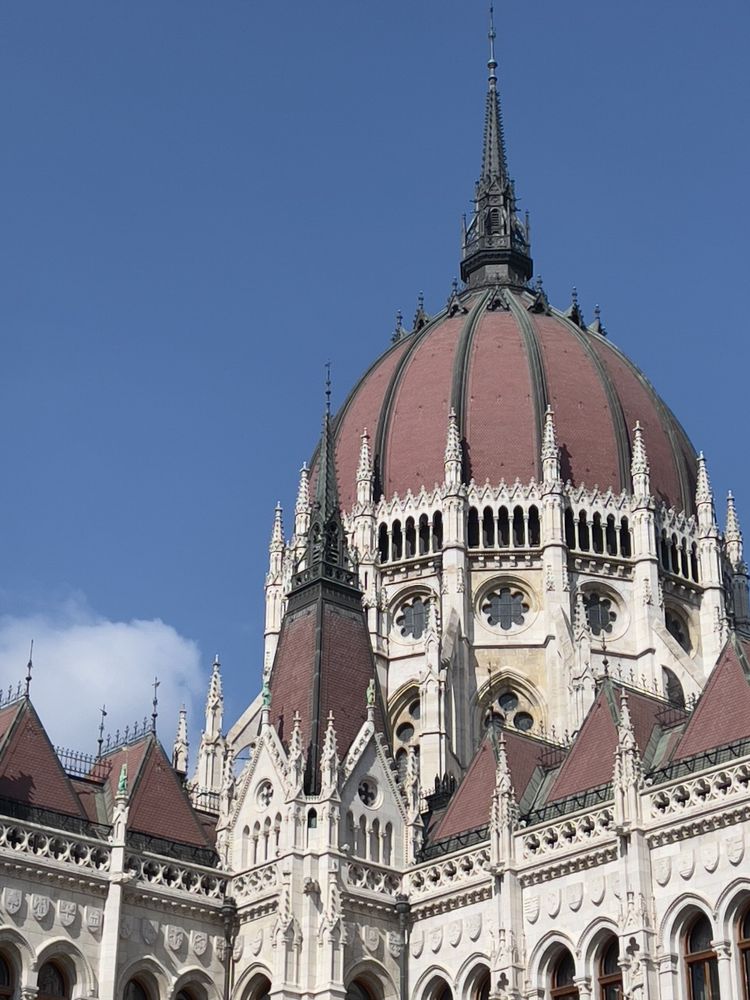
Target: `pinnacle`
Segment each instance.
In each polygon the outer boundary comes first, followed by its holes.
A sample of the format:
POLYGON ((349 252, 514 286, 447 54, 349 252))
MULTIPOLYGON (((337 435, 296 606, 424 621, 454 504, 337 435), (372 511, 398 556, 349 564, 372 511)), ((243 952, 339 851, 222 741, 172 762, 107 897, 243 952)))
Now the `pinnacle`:
POLYGON ((713 501, 713 495, 704 454, 701 450, 698 456, 698 469, 696 491, 696 501, 698 504, 703 503, 709 503, 713 501))
POLYGON ((369 436, 367 428, 364 428, 361 437, 361 443, 359 459, 357 471, 357 480, 369 480, 372 474, 372 464, 370 451, 369 436))
POLYGON ((300 470, 300 477, 295 508, 296 513, 306 512, 309 507, 309 473, 306 462, 303 464, 300 470))
POLYGON ((271 541, 271 549, 283 548, 284 542, 283 531, 282 508, 280 502, 277 502, 274 513, 274 518, 271 541))

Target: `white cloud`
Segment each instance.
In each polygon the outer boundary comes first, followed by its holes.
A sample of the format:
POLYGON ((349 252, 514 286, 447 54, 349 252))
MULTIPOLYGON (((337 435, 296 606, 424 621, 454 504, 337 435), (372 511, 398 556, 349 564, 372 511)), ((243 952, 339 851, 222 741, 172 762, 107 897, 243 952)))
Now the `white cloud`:
POLYGON ((23 616, 0 616, 0 689, 24 677, 31 638, 34 642, 34 667, 31 698, 53 743, 78 750, 95 752, 100 706, 107 705, 106 727, 113 732, 147 716, 150 724, 153 677, 159 676, 159 736, 167 750, 171 749, 179 706, 186 703, 191 723, 200 722, 192 709, 201 704, 208 679, 201 671, 199 650, 195 642, 180 635, 173 627, 159 620, 110 621, 96 614, 81 597, 73 597, 50 609, 23 616))

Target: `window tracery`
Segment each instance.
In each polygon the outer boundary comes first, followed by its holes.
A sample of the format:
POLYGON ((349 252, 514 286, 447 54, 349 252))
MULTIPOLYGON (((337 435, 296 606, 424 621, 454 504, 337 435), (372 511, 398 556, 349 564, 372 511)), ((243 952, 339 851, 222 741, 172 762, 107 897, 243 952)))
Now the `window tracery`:
POLYGON ((512 688, 503 688, 497 697, 493 698, 485 714, 485 725, 497 725, 515 729, 521 732, 528 732, 533 729, 536 721, 532 711, 533 707, 527 698, 512 688))
POLYGON ((519 589, 503 586, 497 590, 490 592, 482 603, 482 612, 485 616, 490 626, 498 626, 505 631, 524 624, 526 615, 530 609, 523 593, 519 589))
POLYGON ((584 603, 589 626, 593 635, 598 636, 603 633, 611 633, 613 625, 617 619, 617 613, 613 607, 613 602, 610 598, 594 591, 584 594, 584 603))
POLYGON ((713 932, 708 918, 702 914, 694 920, 685 937, 685 958, 687 967, 689 1000, 720 1000, 720 996, 717 955, 712 946, 713 932))
POLYGON ((621 1000, 623 993, 623 979, 621 970, 619 966, 619 944, 617 938, 613 937, 602 951, 599 961, 598 976, 599 997, 603 1000, 621 1000))
POLYGON ((579 1000, 579 991, 574 981, 575 975, 575 965, 573 957, 566 948, 557 960, 552 973, 552 986, 550 996, 556 1000, 579 1000))
POLYGON ((409 752, 413 750, 418 760, 419 756, 419 726, 421 709, 418 691, 414 688, 406 705, 393 721, 395 759, 397 766, 399 779, 401 782, 405 778, 409 752))
POLYGON ((429 607, 429 599, 417 595, 411 602, 402 605, 400 612, 395 619, 395 623, 401 635, 412 639, 420 639, 426 630, 429 607))

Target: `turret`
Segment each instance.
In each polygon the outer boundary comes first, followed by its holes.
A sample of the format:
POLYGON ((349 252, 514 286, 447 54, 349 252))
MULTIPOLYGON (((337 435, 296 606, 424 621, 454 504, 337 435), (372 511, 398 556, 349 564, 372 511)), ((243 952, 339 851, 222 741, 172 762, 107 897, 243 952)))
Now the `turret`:
POLYGON ((493 792, 490 817, 490 833, 492 864, 498 868, 502 868, 513 859, 513 836, 518 824, 518 810, 507 756, 505 736, 502 730, 495 744, 496 767, 495 774, 495 787, 493 792))
POLYGON ((619 721, 617 726, 618 736, 618 743, 615 753, 613 780, 615 822, 620 833, 627 833, 632 825, 639 823, 641 818, 640 795, 643 777, 642 772, 641 759, 630 714, 627 693, 624 687, 621 692, 619 721))
POLYGON ((303 547, 309 530, 310 518, 309 473, 306 463, 301 466, 297 496, 295 506, 294 537, 294 543, 295 551, 299 546, 303 547))
POLYGON ((715 515, 714 498, 703 453, 698 455, 698 469, 695 501, 698 527, 698 557, 701 583, 703 587, 700 615, 704 663, 707 672, 714 666, 726 637, 726 607, 719 531, 715 515))
POLYGON ((223 734, 223 697, 220 660, 217 654, 213 662, 206 703, 205 724, 200 743, 196 772, 193 781, 192 798, 197 808, 212 810, 218 809, 218 798, 221 788, 226 744, 223 734))
POLYGON ((743 544, 743 539, 732 493, 730 492, 727 499, 727 510, 725 536, 725 551, 732 575, 732 601, 733 621, 735 628, 745 633, 750 633, 750 598, 748 594, 748 569, 744 561, 743 544))
POLYGON ((275 651, 283 613, 284 581, 283 577, 285 550, 283 527, 283 515, 281 506, 278 502, 275 508, 269 551, 269 568, 265 584, 264 668, 266 670, 270 667, 275 651))

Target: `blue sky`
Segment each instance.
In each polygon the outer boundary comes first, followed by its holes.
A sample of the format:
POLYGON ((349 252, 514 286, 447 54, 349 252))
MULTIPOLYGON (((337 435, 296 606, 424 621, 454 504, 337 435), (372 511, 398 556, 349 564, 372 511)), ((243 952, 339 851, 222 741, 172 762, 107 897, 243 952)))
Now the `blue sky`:
MULTIPOLYGON (((459 222, 479 167, 486 70, 486 6, 473 0, 288 3, 130 0, 126 5, 41 1, 0 7, 0 191, 0 437, 3 460, 0 526, 0 686, 23 673, 27 638, 36 632, 37 696, 53 714, 63 697, 69 706, 53 735, 84 747, 95 739, 95 705, 109 697, 113 728, 149 711, 153 670, 164 676, 164 738, 171 738, 176 703, 200 698, 214 652, 222 653, 230 715, 237 714, 257 690, 262 648, 262 588, 274 502, 291 509, 299 469, 319 434, 323 362, 334 362, 334 403, 388 343, 396 309, 411 317, 421 288, 430 312, 442 306, 458 268, 459 222), (115 647, 120 631, 129 637, 130 667, 115 647)), ((497 7, 500 75, 511 170, 524 208, 531 210, 536 267, 554 304, 565 307, 575 283, 589 318, 597 301, 611 336, 646 372, 707 456, 717 495, 732 487, 746 525, 750 516, 750 469, 745 457, 748 187, 749 6, 739 0, 673 4, 534 1, 497 7)))

